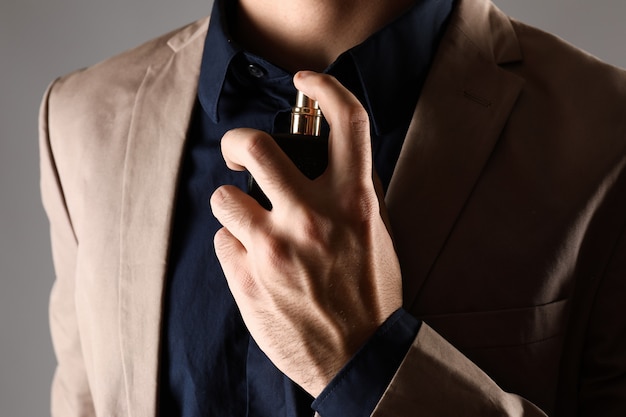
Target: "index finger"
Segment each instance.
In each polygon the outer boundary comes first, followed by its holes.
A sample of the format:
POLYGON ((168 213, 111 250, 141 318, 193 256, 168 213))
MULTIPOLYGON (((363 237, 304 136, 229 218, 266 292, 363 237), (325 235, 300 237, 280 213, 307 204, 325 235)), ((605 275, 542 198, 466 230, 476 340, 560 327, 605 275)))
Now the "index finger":
POLYGON ((308 71, 300 71, 294 77, 294 83, 296 87, 309 97, 318 101, 325 117, 331 127, 329 165, 333 170, 349 168, 359 178, 371 178, 372 163, 370 131, 368 114, 356 97, 332 76, 308 71))

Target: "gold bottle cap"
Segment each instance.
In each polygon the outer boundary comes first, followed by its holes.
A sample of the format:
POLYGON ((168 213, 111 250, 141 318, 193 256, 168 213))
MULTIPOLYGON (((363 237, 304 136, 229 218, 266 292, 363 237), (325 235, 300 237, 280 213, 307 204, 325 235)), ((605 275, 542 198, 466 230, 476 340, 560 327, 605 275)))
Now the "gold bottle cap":
POLYGON ((320 130, 322 114, 317 101, 310 98, 299 91, 298 91, 296 99, 296 105, 292 108, 291 127, 291 134, 297 134, 315 136, 320 136, 320 130))

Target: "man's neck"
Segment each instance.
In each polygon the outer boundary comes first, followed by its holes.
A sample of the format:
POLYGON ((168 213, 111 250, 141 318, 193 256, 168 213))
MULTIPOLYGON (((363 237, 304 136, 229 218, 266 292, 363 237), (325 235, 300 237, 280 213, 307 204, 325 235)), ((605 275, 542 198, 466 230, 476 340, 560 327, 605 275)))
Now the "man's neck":
POLYGON ((290 71, 296 71, 305 69, 321 71, 333 62, 341 53, 362 42, 375 32, 410 8, 416 0, 238 0, 235 32, 237 40, 247 49, 290 71))

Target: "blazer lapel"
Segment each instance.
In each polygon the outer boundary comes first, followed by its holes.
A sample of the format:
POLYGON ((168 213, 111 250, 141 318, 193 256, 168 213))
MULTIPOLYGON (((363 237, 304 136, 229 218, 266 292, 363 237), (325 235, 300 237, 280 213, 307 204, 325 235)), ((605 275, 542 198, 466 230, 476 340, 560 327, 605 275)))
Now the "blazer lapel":
POLYGON ((196 98, 199 70, 208 20, 206 19, 185 29, 170 40, 159 64, 150 67, 137 94, 124 171, 121 230, 122 235, 120 261, 119 294, 121 353, 123 360, 128 408, 132 417, 156 415, 156 403, 162 299, 166 270, 169 240, 179 168, 188 127, 196 98))
POLYGON ((402 266, 405 308, 412 308, 418 293, 430 272, 488 159, 520 91, 523 80, 500 68, 498 63, 520 60, 519 48, 509 20, 487 1, 473 1, 461 0, 442 40, 419 101, 387 193, 386 199, 398 255, 402 266))

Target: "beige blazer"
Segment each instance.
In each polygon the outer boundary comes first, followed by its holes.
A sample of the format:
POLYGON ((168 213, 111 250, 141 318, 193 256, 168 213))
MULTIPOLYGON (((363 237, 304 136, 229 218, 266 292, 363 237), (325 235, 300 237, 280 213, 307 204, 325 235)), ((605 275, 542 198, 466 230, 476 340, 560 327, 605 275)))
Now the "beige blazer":
MULTIPOLYGON (((626 416, 626 75, 544 33, 507 18, 487 0, 459 0, 421 96, 386 197, 403 272, 405 308, 426 322, 376 409, 373 416, 531 416, 548 415, 626 416)), ((207 18, 99 64, 57 80, 48 91, 41 108, 41 184, 44 204, 50 220, 56 276, 50 307, 51 328, 58 365, 51 393, 54 416, 123 416, 142 417, 155 416, 162 301, 173 205, 186 132, 195 99, 203 44, 208 24, 207 18)))

